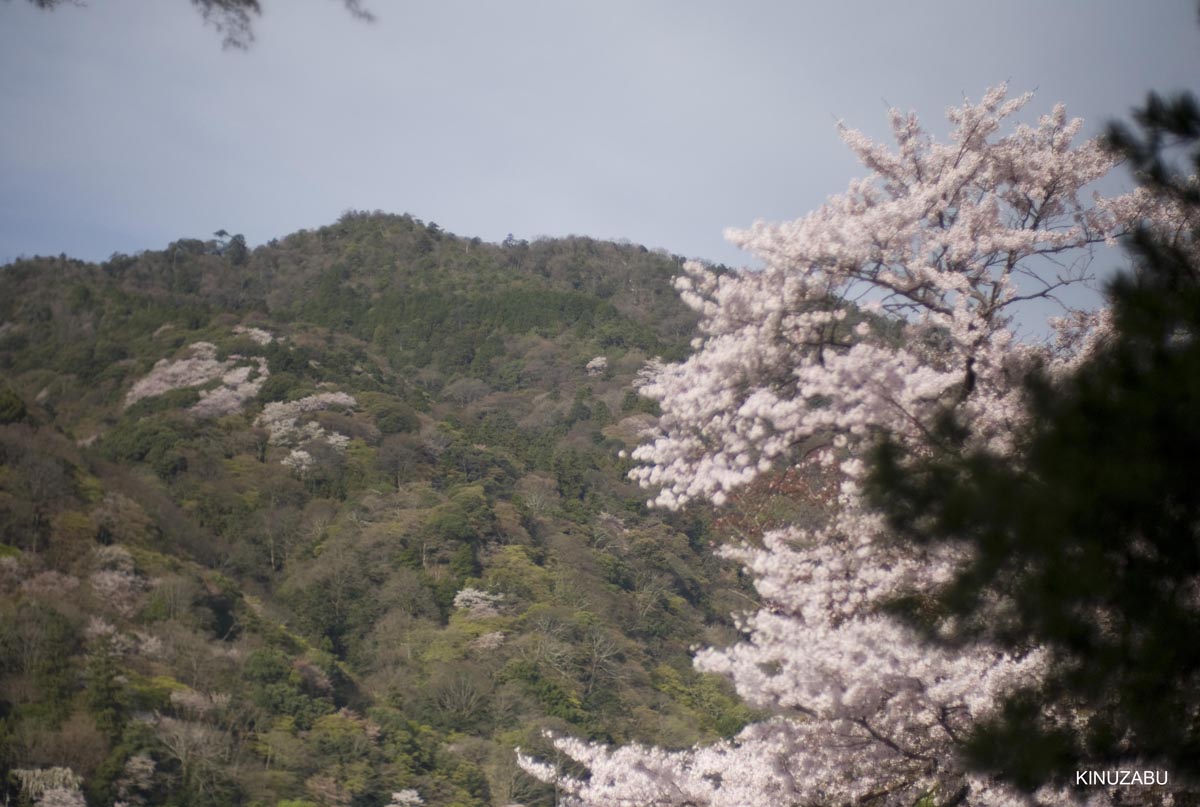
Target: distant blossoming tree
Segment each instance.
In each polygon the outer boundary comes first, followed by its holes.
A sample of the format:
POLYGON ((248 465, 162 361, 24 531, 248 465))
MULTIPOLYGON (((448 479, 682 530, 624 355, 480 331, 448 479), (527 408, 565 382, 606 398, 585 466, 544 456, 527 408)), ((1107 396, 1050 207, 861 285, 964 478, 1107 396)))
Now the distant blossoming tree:
POLYGON ((416 789, 405 789, 392 793, 391 800, 387 807, 421 807, 425 802, 416 789))
POLYGON ((187 411, 204 419, 236 413, 258 394, 270 373, 266 359, 262 357, 247 358, 234 355, 225 360, 218 360, 216 346, 206 342, 197 342, 189 346, 190 356, 174 361, 160 359, 148 375, 134 383, 126 395, 124 406, 128 407, 143 399, 162 395, 170 391, 203 385, 219 379, 221 384, 212 390, 199 390, 200 400, 187 411), (251 360, 255 365, 243 364, 251 360))
POLYGON ((1046 655, 1037 648, 1015 655, 985 644, 952 653, 923 643, 914 631, 886 613, 891 602, 949 579, 964 559, 955 548, 897 542, 862 497, 863 453, 884 430, 916 452, 928 449, 939 417, 951 410, 972 427, 970 441, 1002 454, 1012 452, 1012 435, 1027 417, 1021 381, 1036 366, 1053 372, 1074 366, 1107 331, 1105 314, 1070 311, 1050 322, 1057 340, 1040 346, 1016 339, 1014 318, 1031 299, 1057 299, 1060 290, 1086 280, 1088 246, 1116 238, 1139 208, 1136 197, 1092 198, 1084 189, 1111 169, 1114 160, 1098 141, 1074 142, 1081 125, 1058 107, 1032 125, 1011 123, 1030 97, 1009 98, 1003 85, 946 112, 952 128, 948 143, 934 142, 912 114, 892 113, 893 149, 845 127, 840 133, 870 173, 802 219, 730 232, 729 238, 761 259, 762 270, 718 274, 690 262, 676 286, 702 319, 692 355, 681 363, 652 365, 644 374, 641 391, 661 406, 659 432, 632 455, 641 463, 631 477, 659 491, 654 503, 674 510, 697 498, 723 504, 731 492, 773 468, 819 463, 837 470, 841 489, 825 523, 770 531, 758 542, 726 551, 752 573, 763 607, 740 621, 746 639, 730 648, 701 650, 696 666, 728 676, 748 703, 776 715, 719 744, 676 752, 635 746, 613 749, 559 737, 557 748, 590 770, 584 779, 565 776, 546 764, 523 757, 527 771, 558 783, 572 805, 790 806, 799 804, 944 805, 1022 804, 1067 798, 1050 790, 1031 797, 968 770, 960 750, 964 734, 999 708, 1005 694, 1046 674, 1046 655))
POLYGON ((486 618, 500 615, 500 609, 503 603, 503 595, 490 593, 472 588, 464 588, 456 593, 453 603, 454 607, 466 611, 470 618, 486 618))
POLYGON ((86 807, 83 795, 79 789, 83 780, 68 767, 52 767, 43 769, 13 769, 12 775, 20 785, 21 795, 27 800, 38 807, 86 807))

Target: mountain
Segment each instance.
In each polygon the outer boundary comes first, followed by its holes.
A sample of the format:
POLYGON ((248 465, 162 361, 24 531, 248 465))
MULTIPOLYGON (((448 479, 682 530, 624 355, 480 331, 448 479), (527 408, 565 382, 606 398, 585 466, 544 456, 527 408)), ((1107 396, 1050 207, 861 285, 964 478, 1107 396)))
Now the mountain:
POLYGON ((753 605, 736 569, 714 558, 710 547, 733 529, 700 511, 683 515, 648 511, 622 457, 657 413, 632 390, 637 371, 651 358, 685 355, 696 321, 670 288, 681 259, 641 247, 576 237, 496 244, 452 235, 412 217, 348 212, 337 223, 249 249, 240 236, 175 241, 166 248, 91 264, 63 257, 20 260, 0 268, 0 794, 18 804, 86 796, 87 804, 254 805, 551 805, 555 793, 518 771, 513 748, 554 756, 543 732, 680 746, 730 733, 753 717, 721 680, 693 672, 688 648, 730 640, 729 613, 753 605))

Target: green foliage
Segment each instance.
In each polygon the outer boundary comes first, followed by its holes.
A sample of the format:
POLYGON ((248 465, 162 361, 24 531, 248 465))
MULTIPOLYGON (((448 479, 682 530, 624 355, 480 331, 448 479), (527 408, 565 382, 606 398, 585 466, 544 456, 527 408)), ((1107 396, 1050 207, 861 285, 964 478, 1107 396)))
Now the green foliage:
POLYGON ((455 579, 462 581, 475 576, 482 570, 478 559, 475 547, 470 544, 464 544, 456 549, 450 557, 449 568, 455 579))
POLYGON ((663 663, 653 671, 655 688, 682 704, 708 735, 715 737, 725 737, 734 735, 755 718, 755 714, 732 694, 729 685, 713 675, 700 674, 692 670, 680 671, 663 663))
POLYGON ((446 539, 457 541, 471 541, 478 540, 492 532, 493 528, 494 518, 483 489, 479 486, 469 486, 456 490, 448 502, 437 508, 433 513, 428 523, 429 528, 436 534, 446 539))
POLYGON ((126 417, 133 419, 139 419, 156 413, 181 410, 189 408, 200 400, 200 387, 169 390, 162 394, 142 399, 136 402, 126 410, 126 417))
POLYGON ((438 469, 440 473, 437 481, 444 487, 482 482, 488 492, 494 494, 508 491, 517 474, 511 462, 505 457, 490 450, 485 446, 456 439, 440 454, 438 469))
POLYGON ((236 244, 190 239, 97 266, 63 259, 20 261, 0 271, 0 319, 13 323, 0 338, 0 369, 13 390, 39 390, 37 430, 20 421, 0 426, 0 556, 17 564, 13 585, 0 573, 0 765, 36 766, 27 749, 4 738, 84 737, 71 752, 93 803, 113 804, 137 757, 156 764, 139 798, 154 804, 385 804, 391 791, 414 786, 431 806, 548 802, 553 794, 513 771, 512 746, 541 747, 541 730, 571 724, 593 737, 689 742, 712 736, 734 708, 686 677, 695 699, 657 689, 653 669, 680 655, 718 615, 695 588, 739 585, 672 528, 650 521, 601 431, 621 417, 622 400, 641 361, 685 349, 693 318, 668 288, 678 262, 639 248, 575 239, 498 246, 455 236, 406 216, 350 213, 330 227, 292 235, 239 256, 236 244), (126 392, 148 369, 199 341, 268 362, 271 375, 241 412, 213 420, 190 415, 198 389, 174 390, 122 408, 126 392), (304 413, 293 436, 272 435, 254 422, 263 405, 326 392, 353 394, 356 408, 304 413), (170 725, 136 719, 156 713, 224 761, 185 763, 164 738, 170 725), (466 586, 502 595, 497 616, 476 616, 452 604, 466 586), (278 337, 264 346, 232 329, 249 321, 278 337), (605 376, 587 377, 583 366, 602 351, 612 362, 605 376), (36 597, 19 586, 49 568, 56 571, 36 597), (303 469, 282 464, 295 450, 313 458, 303 469), (662 539, 672 548, 655 554, 640 545, 662 539))
POLYGON ((299 378, 291 372, 281 371, 269 376, 260 388, 256 399, 262 403, 294 400, 303 396, 297 393, 305 390, 299 378))
POLYGON ((573 448, 568 448, 556 453, 553 462, 553 468, 558 485, 558 491, 563 498, 581 500, 585 497, 587 490, 587 471, 591 465, 587 456, 582 452, 573 448))
POLYGON ((0 425, 22 421, 26 415, 26 408, 24 402, 14 391, 7 387, 2 387, 0 391, 0 425))
POLYGON ((88 663, 85 695, 89 709, 95 717, 97 727, 105 734, 114 739, 120 735, 125 715, 124 691, 120 681, 121 670, 117 653, 111 642, 104 642, 101 646, 94 650, 88 663))
POLYGON ((547 675, 532 661, 513 659, 500 671, 499 679, 503 682, 513 682, 518 684, 539 703, 547 715, 580 725, 584 724, 588 718, 580 697, 561 681, 547 675))
POLYGON ((317 360, 312 350, 308 346, 281 342, 277 340, 264 347, 263 354, 268 359, 268 366, 272 376, 279 374, 289 374, 292 378, 310 376, 313 371, 312 362, 317 360))
POLYGON ((171 693, 185 690, 186 686, 177 680, 166 676, 156 676, 149 678, 135 675, 129 677, 128 683, 120 693, 127 701, 128 708, 134 712, 149 712, 165 710, 170 703, 171 693))
POLYGON ((102 443, 102 450, 109 459, 120 462, 142 462, 150 465, 161 478, 170 479, 187 469, 188 459, 178 448, 186 433, 179 422, 160 418, 130 418, 123 421, 106 434, 102 443))
POLYGON ((508 597, 529 602, 545 602, 550 599, 553 579, 550 572, 535 562, 532 548, 524 546, 504 546, 490 557, 484 579, 490 590, 495 590, 504 594, 508 597))
POLYGON ((301 730, 311 728, 320 718, 333 712, 335 708, 331 700, 320 696, 282 652, 275 650, 261 650, 252 654, 247 660, 244 674, 252 685, 249 695, 254 704, 269 714, 290 717, 301 730))
POLYGON ((233 266, 241 266, 245 264, 249 253, 244 236, 240 233, 232 236, 225 250, 226 255, 233 266))
POLYGON ((402 402, 394 400, 382 400, 370 407, 370 411, 379 430, 384 434, 394 434, 415 432, 420 426, 420 422, 414 410, 402 402))
POLYGON ((634 574, 632 568, 621 558, 611 554, 603 554, 597 559, 605 581, 626 591, 632 591, 635 586, 634 574))
POLYGON ((35 714, 40 714, 53 721, 60 720, 68 714, 70 694, 74 685, 74 670, 70 660, 78 648, 79 638, 75 625, 59 611, 37 602, 22 602, 14 607, 8 603, 0 616, 0 666, 11 672, 27 676, 37 695, 37 700, 23 707, 35 714))
POLYGON ((622 413, 636 413, 638 412, 650 414, 656 416, 660 415, 659 407, 657 402, 639 395, 636 391, 631 389, 626 391, 622 399, 621 406, 622 413))

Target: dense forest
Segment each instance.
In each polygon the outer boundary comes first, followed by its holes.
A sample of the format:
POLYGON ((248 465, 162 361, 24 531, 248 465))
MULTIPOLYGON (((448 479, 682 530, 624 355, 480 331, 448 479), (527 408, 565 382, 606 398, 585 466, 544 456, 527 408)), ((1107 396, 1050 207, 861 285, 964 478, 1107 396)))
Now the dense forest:
POLYGON ((754 717, 720 677, 694 671, 688 648, 729 642, 731 613, 754 606, 753 595, 732 563, 714 557, 710 545, 795 513, 803 498, 782 499, 763 486, 747 492, 747 507, 717 522, 703 507, 680 515, 647 509, 624 454, 658 413, 631 385, 648 358, 685 356, 697 320, 669 286, 682 260, 640 247, 575 238, 494 244, 458 237, 412 217, 351 212, 329 227, 296 233, 255 249, 226 232, 92 265, 63 256, 22 259, 0 269, 0 800, 22 805, 83 796, 89 805, 551 805, 555 789, 521 772, 513 749, 553 757, 546 730, 612 743, 637 741, 677 747, 732 734, 754 717))

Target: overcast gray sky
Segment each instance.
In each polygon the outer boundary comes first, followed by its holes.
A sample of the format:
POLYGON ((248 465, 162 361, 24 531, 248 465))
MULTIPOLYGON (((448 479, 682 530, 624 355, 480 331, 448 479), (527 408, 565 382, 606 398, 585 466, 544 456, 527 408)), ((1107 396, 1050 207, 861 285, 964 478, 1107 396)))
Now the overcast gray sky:
POLYGON ((736 265, 744 258, 722 240, 723 228, 802 215, 862 173, 836 135, 837 120, 885 137, 888 105, 914 110, 940 131, 944 108, 1006 79, 1014 91, 1037 90, 1030 114, 1040 114, 1060 100, 1094 132, 1141 101, 1148 89, 1199 88, 1200 32, 1192 0, 993 0, 989 2, 814 2, 674 0, 366 0, 378 22, 357 22, 334 0, 266 0, 252 49, 227 51, 185 0, 91 0, 86 7, 40 12, 24 0, 0 1, 0 263, 22 255, 66 253, 88 259, 162 246, 181 236, 206 237, 218 229, 244 233, 251 244, 334 221, 347 208, 410 213, 456 233, 490 240, 571 234, 628 240, 736 265))

